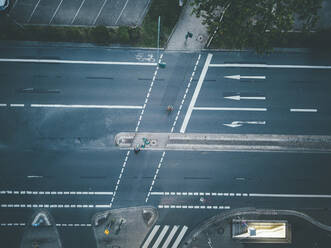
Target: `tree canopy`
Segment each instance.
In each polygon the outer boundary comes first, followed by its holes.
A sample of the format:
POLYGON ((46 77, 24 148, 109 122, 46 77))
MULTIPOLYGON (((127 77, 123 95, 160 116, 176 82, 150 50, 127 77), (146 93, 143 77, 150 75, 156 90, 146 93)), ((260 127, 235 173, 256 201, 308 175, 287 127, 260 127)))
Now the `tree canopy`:
POLYGON ((263 52, 271 50, 274 38, 281 39, 286 33, 293 30, 295 23, 300 24, 302 32, 309 32, 314 28, 317 22, 318 18, 317 12, 321 5, 322 0, 193 0, 194 9, 193 12, 198 17, 203 17, 203 23, 208 26, 208 30, 211 35, 216 31, 214 39, 229 48, 254 48, 259 52, 263 52))

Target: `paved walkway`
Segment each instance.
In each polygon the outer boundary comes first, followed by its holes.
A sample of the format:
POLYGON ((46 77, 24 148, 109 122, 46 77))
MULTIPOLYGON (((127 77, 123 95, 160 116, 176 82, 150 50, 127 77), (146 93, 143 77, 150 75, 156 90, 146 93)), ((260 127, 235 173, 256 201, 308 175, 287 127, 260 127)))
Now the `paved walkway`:
POLYGON ((207 42, 208 37, 207 28, 202 25, 202 18, 198 18, 194 15, 191 15, 193 8, 190 4, 193 0, 188 0, 184 7, 178 22, 177 23, 166 48, 168 50, 180 50, 195 51, 200 50, 204 47, 207 42), (192 33, 194 35, 190 38, 184 38, 188 32, 192 33))

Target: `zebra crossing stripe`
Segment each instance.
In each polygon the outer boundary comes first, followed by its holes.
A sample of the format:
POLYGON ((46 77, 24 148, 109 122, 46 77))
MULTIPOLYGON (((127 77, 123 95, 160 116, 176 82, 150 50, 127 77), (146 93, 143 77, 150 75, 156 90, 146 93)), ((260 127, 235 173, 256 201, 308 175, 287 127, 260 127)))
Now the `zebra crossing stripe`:
POLYGON ((172 248, 177 248, 185 234, 188 228, 187 226, 183 226, 183 228, 182 228, 180 233, 179 234, 177 238, 172 246, 172 248))
POLYGON ((162 248, 167 248, 173 237, 177 231, 179 227, 178 225, 175 225, 172 229, 169 235, 163 245, 162 248))
POLYGON ((156 233, 160 227, 159 225, 155 225, 151 233, 150 234, 142 247, 143 248, 148 248, 148 246, 154 237, 156 233))
POLYGON ((167 225, 165 225, 157 239, 154 244, 152 248, 158 248, 165 235, 169 228, 169 226, 167 225))

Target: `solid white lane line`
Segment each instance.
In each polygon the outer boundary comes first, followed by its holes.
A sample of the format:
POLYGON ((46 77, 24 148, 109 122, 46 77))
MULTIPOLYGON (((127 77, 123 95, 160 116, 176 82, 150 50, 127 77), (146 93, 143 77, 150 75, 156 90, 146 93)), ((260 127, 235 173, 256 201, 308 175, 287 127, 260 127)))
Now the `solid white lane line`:
POLYGON ((315 109, 290 109, 290 112, 316 112, 319 110, 315 109))
POLYGON ((165 225, 162 230, 160 234, 154 244, 152 248, 158 248, 165 235, 169 228, 169 225, 165 225))
POLYGON ((97 61, 77 60, 67 60, 47 59, 16 59, 4 58, 0 58, 0 62, 7 62, 26 63, 46 63, 65 64, 84 64, 103 65, 127 65, 146 66, 155 66, 158 64, 156 63, 151 63, 145 62, 147 63, 137 62, 124 62, 104 61, 97 61))
POLYGON ((19 191, 11 190, 2 190, 1 189, 0 194, 12 194, 31 195, 31 194, 35 195, 39 194, 40 195, 113 195, 113 192, 85 192, 67 191, 31 191, 23 190, 19 191))
POLYGON ((10 107, 24 107, 24 104, 10 104, 10 107))
POLYGON ((109 205, 95 205, 96 208, 108 208, 112 207, 108 204, 109 205))
POLYGON ((29 106, 34 107, 39 107, 58 108, 88 108, 105 109, 142 109, 142 106, 134 106, 116 105, 75 105, 57 104, 32 104, 29 106))
POLYGON ((113 192, 94 192, 95 195, 113 195, 113 192))
POLYGON ((38 0, 38 1, 33 10, 30 16, 27 21, 28 24, 31 20, 33 15, 41 0, 38 0))
POLYGON ((0 104, 0 107, 7 107, 7 104, 0 104))
POLYGON ((323 195, 305 194, 265 194, 253 193, 249 193, 249 196, 252 197, 277 197, 282 198, 280 197, 287 198, 331 198, 331 195, 323 195))
POLYGON ((71 24, 73 24, 77 16, 85 1, 86 0, 82 0, 81 4, 74 16, 71 22, 71 24))
POLYGON ((104 1, 98 13, 93 22, 93 24, 94 26, 101 13, 108 0, 104 0, 104 1))
POLYGON ((159 225, 155 225, 152 231, 149 235, 147 239, 143 245, 142 248, 148 248, 148 247, 150 243, 154 237, 156 233, 160 227, 159 225))
POLYGON ((172 229, 170 233, 164 243, 162 247, 163 248, 168 248, 169 245, 172 239, 177 231, 179 227, 178 225, 175 225, 172 229))
POLYGON ((115 23, 116 26, 118 22, 124 11, 124 10, 126 7, 129 0, 127 0, 119 15, 115 23))
POLYGON ((303 65, 277 65, 259 64, 234 64, 229 63, 225 64, 210 64, 209 67, 232 67, 255 68, 274 68, 293 69, 331 69, 331 66, 321 66, 303 65))
POLYGON ((172 246, 172 248, 177 248, 179 245, 186 232, 188 228, 187 226, 183 226, 183 227, 180 232, 178 236, 177 237, 177 238, 172 246))
POLYGON ((59 4, 54 12, 54 13, 51 18, 49 24, 50 25, 53 20, 59 9, 62 4, 63 0, 61 0, 59 4))
POLYGON ((225 108, 219 107, 196 107, 192 108, 195 110, 199 110, 216 111, 267 111, 267 108, 233 108, 223 107, 225 108))
POLYGON ((180 130, 181 133, 185 133, 188 123, 192 113, 194 107, 199 94, 201 88, 205 77, 207 73, 209 64, 210 64, 213 54, 208 54, 205 64, 201 73, 200 77, 193 95, 189 106, 183 122, 182 126, 180 130))

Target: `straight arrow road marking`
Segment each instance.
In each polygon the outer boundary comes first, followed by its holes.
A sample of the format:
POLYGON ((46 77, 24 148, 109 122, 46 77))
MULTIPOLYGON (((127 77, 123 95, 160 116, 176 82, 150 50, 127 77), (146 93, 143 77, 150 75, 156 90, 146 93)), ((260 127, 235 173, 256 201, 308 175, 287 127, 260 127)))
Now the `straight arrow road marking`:
POLYGON ((239 95, 235 95, 233 96, 229 96, 223 97, 226 99, 235 100, 239 101, 237 100, 266 100, 266 97, 261 96, 257 96, 245 97, 239 95))
POLYGON ((195 107, 192 109, 196 110, 205 111, 267 111, 267 108, 236 108, 220 107, 195 107))
POLYGON ((239 80, 242 79, 254 79, 265 80, 266 78, 266 76, 246 76, 236 75, 232 75, 230 76, 224 76, 224 78, 239 80))
POLYGON ((253 125, 265 125, 266 123, 266 121, 233 121, 232 123, 228 124, 223 124, 223 125, 234 128, 236 127, 240 127, 244 125, 244 124, 253 125))

